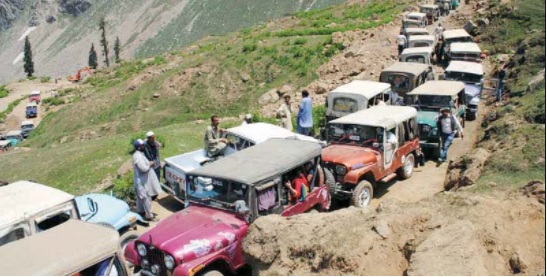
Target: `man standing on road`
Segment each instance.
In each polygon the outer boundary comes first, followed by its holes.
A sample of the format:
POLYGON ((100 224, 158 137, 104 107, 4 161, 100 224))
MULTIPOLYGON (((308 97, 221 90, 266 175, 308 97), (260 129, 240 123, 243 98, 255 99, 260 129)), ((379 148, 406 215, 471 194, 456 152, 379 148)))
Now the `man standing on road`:
POLYGON ((134 175, 134 187, 136 194, 136 204, 138 213, 144 216, 145 219, 149 221, 157 221, 152 211, 151 201, 152 202, 151 196, 158 193, 153 193, 153 187, 160 185, 153 169, 154 161, 149 161, 143 153, 145 141, 138 139, 134 141, 135 151, 133 155, 134 175))
POLYGON ((285 94, 283 97, 284 99, 284 103, 280 106, 276 112, 276 117, 281 119, 281 121, 282 127, 290 131, 294 130, 293 129, 292 122, 292 116, 291 118, 292 110, 290 100, 291 98, 289 94, 285 94))
POLYGON ((448 1, 443 1, 443 7, 445 15, 449 15, 450 11, 450 2, 448 1))
POLYGON ((506 75, 506 64, 503 64, 499 70, 497 75, 498 79, 496 91, 496 101, 499 102, 502 100, 503 87, 503 83, 506 75))
POLYGON ((398 34, 396 41, 397 39, 398 49, 398 54, 400 55, 404 49, 406 45, 407 41, 406 35, 405 37, 402 31, 401 31, 399 35, 398 34))
POLYGON ((220 118, 216 115, 211 116, 211 125, 207 127, 204 137, 204 146, 208 156, 213 157, 219 155, 221 155, 226 147, 228 142, 226 138, 221 137, 225 129, 219 128, 220 118))
POLYGON ((444 29, 441 24, 442 23, 438 23, 438 25, 435 29, 434 31, 435 41, 438 41, 441 37, 444 30, 444 29))
POLYGON ((312 107, 312 101, 309 97, 309 92, 306 90, 302 90, 302 99, 299 108, 297 119, 297 133, 309 136, 312 126, 313 128, 312 107))
MULTIPOLYGON (((147 138, 144 149, 144 153, 146 157, 149 161, 154 161, 154 165, 153 168, 157 178, 159 182, 160 181, 161 173, 161 163, 160 158, 159 149, 162 145, 158 142, 156 141, 156 137, 154 133, 150 131, 146 133, 146 138, 147 138)), ((156 198, 152 196, 153 200, 156 198)))
POLYGON ((447 152, 453 140, 458 132, 459 132, 462 139, 464 138, 463 129, 459 121, 456 116, 451 113, 450 108, 441 108, 441 114, 436 117, 437 128, 440 134, 442 145, 440 156, 438 160, 440 162, 444 162, 447 157, 447 152))

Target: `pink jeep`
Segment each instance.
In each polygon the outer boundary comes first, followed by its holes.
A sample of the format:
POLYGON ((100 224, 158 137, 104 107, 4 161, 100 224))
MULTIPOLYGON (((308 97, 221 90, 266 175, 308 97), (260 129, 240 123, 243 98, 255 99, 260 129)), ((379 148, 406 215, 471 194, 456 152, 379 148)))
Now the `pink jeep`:
POLYGON ((170 216, 129 244, 125 250, 125 258, 131 263, 144 275, 228 275, 240 273, 242 269, 248 268, 242 254, 242 242, 250 223, 260 216, 275 214, 286 216, 303 213, 314 209, 324 211, 330 207, 330 195, 327 183, 334 182, 333 176, 320 167, 321 146, 317 143, 297 140, 271 139, 263 143, 236 153, 188 173, 186 181, 186 199, 189 203, 189 207, 170 216), (302 191, 300 198, 289 200, 289 194, 284 184, 300 176, 308 176, 312 176, 308 192, 302 191))

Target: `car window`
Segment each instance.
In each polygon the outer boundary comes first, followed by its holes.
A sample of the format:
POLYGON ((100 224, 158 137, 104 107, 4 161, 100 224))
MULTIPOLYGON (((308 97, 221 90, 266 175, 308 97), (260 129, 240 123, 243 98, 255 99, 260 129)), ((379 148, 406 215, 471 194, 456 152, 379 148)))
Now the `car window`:
POLYGON ((239 151, 247 148, 254 145, 254 144, 249 141, 234 134, 230 133, 226 136, 226 138, 230 144, 235 150, 239 151))
POLYGON ((413 56, 409 56, 405 58, 405 62, 412 62, 425 64, 426 62, 425 58, 423 56, 419 55, 415 55, 413 56))
POLYGON ((339 112, 343 112, 352 113, 358 111, 358 102, 355 100, 350 98, 344 97, 338 97, 333 99, 333 111, 339 112))
POLYGON ((10 227, 0 231, 0 246, 2 246, 6 244, 17 240, 22 239, 27 235, 31 235, 30 234, 26 234, 25 230, 22 226, 14 228, 10 227))
POLYGON ((446 75, 446 79, 461 81, 471 83, 477 83, 481 82, 483 76, 479 75, 466 73, 456 72, 448 72, 447 70, 446 75))
POLYGON ((281 182, 279 181, 274 181, 264 187, 257 187, 257 192, 258 214, 261 215, 265 215, 269 214, 274 213, 275 208, 279 206, 280 202, 277 182, 281 182))
POLYGON ((50 216, 49 216, 45 219, 38 221, 37 219, 36 223, 37 231, 38 232, 44 231, 61 224, 67 221, 71 218, 70 211, 66 211, 50 216))
POLYGON ((428 47, 431 45, 427 42, 415 42, 412 47, 428 47))
POLYGON ((392 75, 389 75, 387 78, 387 82, 391 84, 392 88, 398 88, 407 89, 409 88, 410 80, 407 76, 396 74, 392 75))

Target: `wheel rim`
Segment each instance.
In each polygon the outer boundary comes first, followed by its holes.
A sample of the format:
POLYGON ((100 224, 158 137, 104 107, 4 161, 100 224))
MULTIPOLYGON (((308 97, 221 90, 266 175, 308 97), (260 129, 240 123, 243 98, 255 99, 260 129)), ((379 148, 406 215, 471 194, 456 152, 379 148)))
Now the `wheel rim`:
POLYGON ((359 196, 359 204, 362 208, 363 207, 367 206, 370 200, 370 194, 367 188, 366 188, 362 190, 359 196))
POLYGON ((410 161, 413 159, 407 158, 405 162, 404 170, 406 175, 408 176, 412 173, 413 167, 413 161, 410 161))

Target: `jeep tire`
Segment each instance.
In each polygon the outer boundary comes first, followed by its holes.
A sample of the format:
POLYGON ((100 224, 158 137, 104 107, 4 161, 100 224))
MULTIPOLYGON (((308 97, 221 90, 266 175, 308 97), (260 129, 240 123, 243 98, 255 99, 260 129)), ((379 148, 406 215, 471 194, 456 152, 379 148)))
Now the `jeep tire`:
POLYGON ((210 270, 208 271, 207 271, 202 274, 199 275, 201 276, 223 276, 225 275, 221 272, 217 270, 210 270))
POLYGON ((472 121, 476 119, 477 117, 477 112, 471 112, 466 114, 467 116, 467 118, 465 118, 469 121, 472 121))
POLYGON ((414 154, 409 153, 405 158, 402 165, 397 171, 398 176, 402 179, 404 180, 409 179, 412 175, 415 164, 414 154))
POLYGON ((369 205, 371 200, 372 200, 373 194, 373 188, 370 182, 366 181, 367 180, 363 180, 358 183, 358 184, 353 191, 351 199, 351 205, 352 205, 359 208, 363 208, 369 205))

